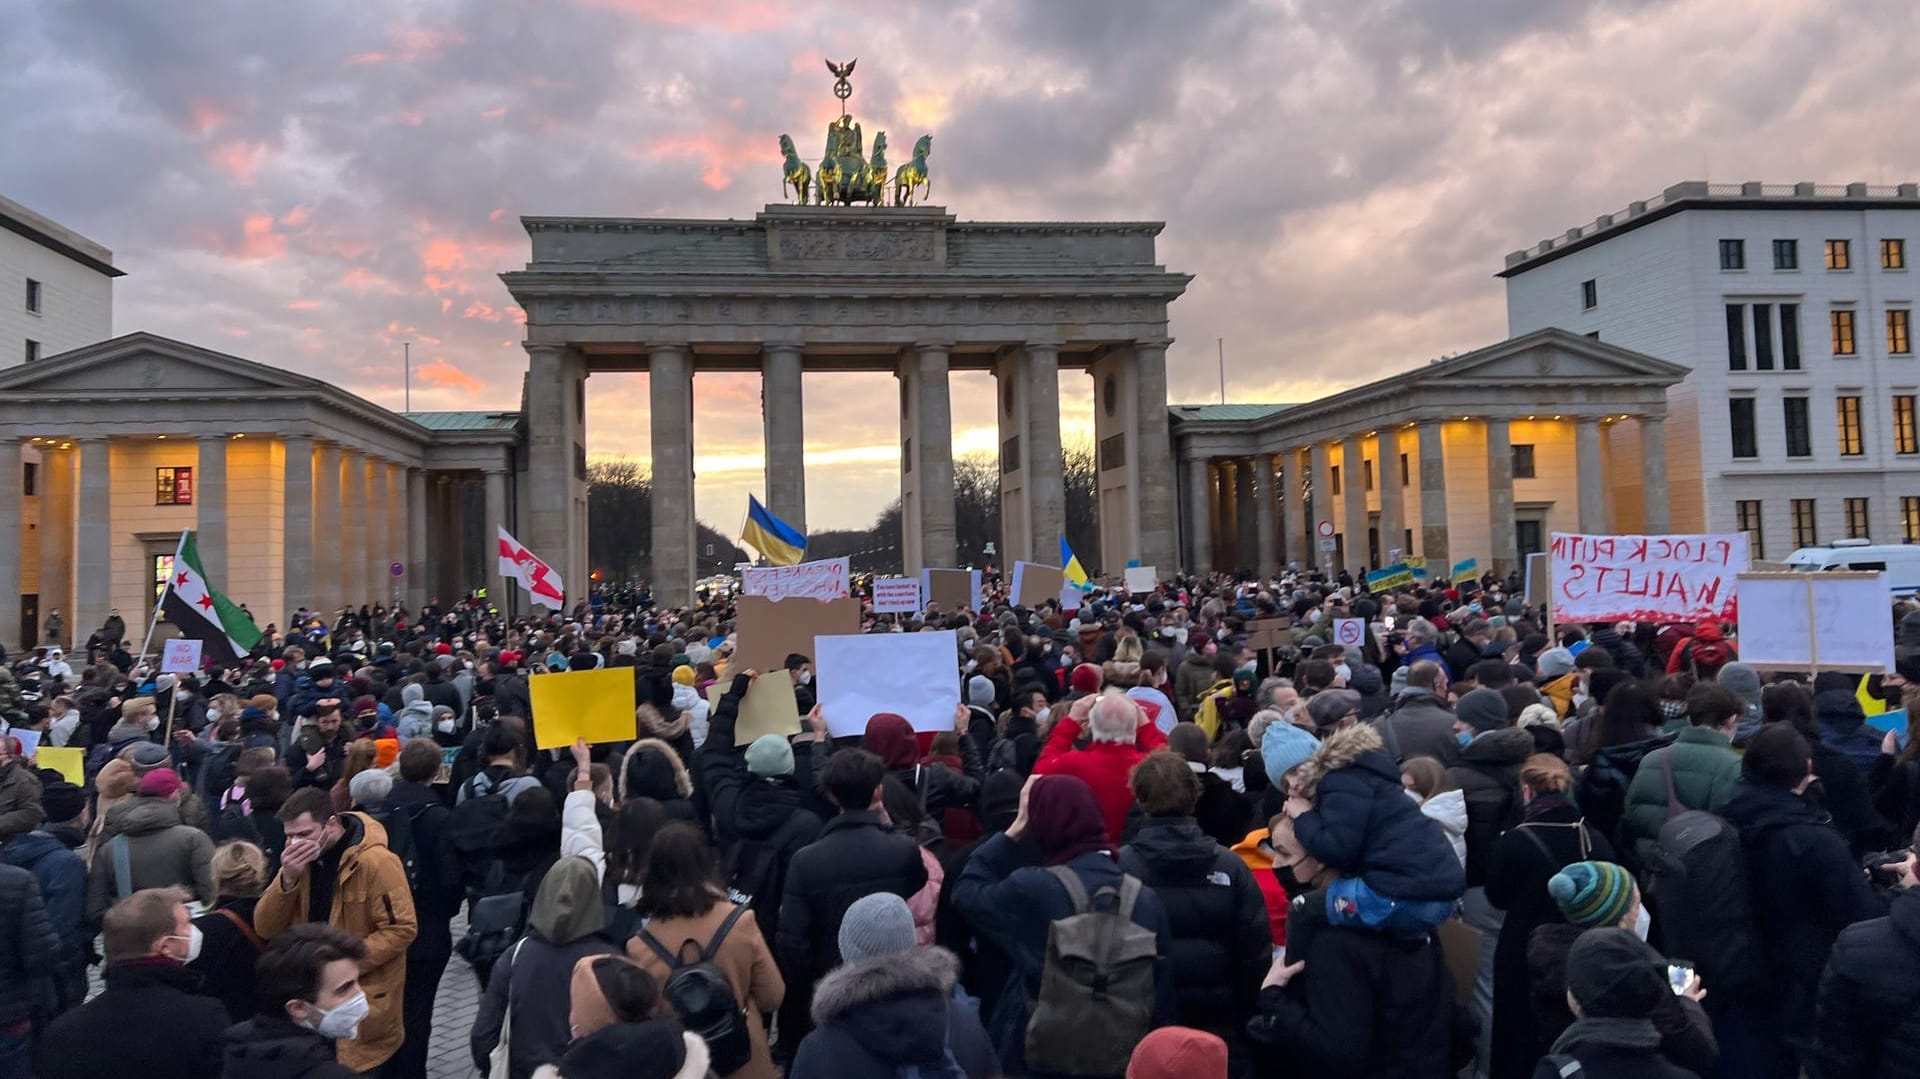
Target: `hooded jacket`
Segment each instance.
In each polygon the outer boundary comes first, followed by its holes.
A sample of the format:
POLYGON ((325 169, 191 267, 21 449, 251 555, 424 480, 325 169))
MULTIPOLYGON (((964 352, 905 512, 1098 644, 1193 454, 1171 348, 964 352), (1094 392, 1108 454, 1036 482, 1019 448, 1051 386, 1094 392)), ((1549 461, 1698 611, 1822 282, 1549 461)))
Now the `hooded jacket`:
POLYGON ((13 839, 0 848, 0 863, 21 868, 32 874, 39 888, 46 917, 58 940, 57 959, 62 965, 84 967, 91 936, 85 924, 87 868, 80 856, 63 841, 45 831, 34 831, 13 839))
POLYGON ((42 784, 22 760, 11 760, 0 768, 0 843, 25 834, 40 826, 46 818, 41 805, 42 784))
MULTIPOLYGON (((889 771, 914 793, 930 816, 939 819, 945 811, 953 809, 973 810, 979 795, 979 778, 941 763, 923 763, 918 740, 909 722, 901 716, 883 713, 869 721, 863 741, 865 748, 879 756, 889 771)), ((963 741, 963 748, 970 758, 972 747, 963 741)))
POLYGON ((1643 758, 1629 786, 1620 830, 1624 839, 1633 841, 1637 865, 1650 866, 1659 831, 1669 817, 1668 777, 1671 773, 1673 797, 1685 808, 1718 813, 1736 790, 1740 777, 1740 756, 1732 749, 1729 737, 1716 729, 1689 725, 1680 730, 1671 745, 1653 750, 1643 758))
POLYGON ((1695 1079, 1695 1073, 1673 1063, 1661 1053, 1661 1036, 1651 1021, 1646 1019, 1588 1018, 1577 1020, 1563 1032, 1553 1045, 1551 1055, 1540 1060, 1532 1073, 1535 1079, 1564 1079, 1567 1059, 1579 1062, 1579 1069, 1573 1073, 1581 1079, 1695 1079))
POLYGON ((652 737, 639 739, 628 749, 622 761, 616 795, 620 802, 639 797, 649 797, 659 802, 669 817, 699 824, 699 817, 692 800, 693 782, 687 767, 674 747, 666 741, 652 737))
POLYGON ((556 862, 540 885, 528 916, 528 934, 497 961, 473 1024, 469 1043, 476 1068, 485 1068, 488 1055, 498 1043, 503 1017, 512 1008, 509 1048, 510 1076, 488 1079, 529 1079, 538 1066, 558 1059, 570 1041, 570 989, 574 965, 584 957, 618 952, 617 946, 598 934, 605 927, 605 909, 598 874, 591 860, 569 856, 556 862))
POLYGON ((1420 805, 1421 812, 1441 826, 1457 858, 1464 868, 1467 857, 1466 835, 1469 822, 1464 793, 1457 789, 1438 792, 1420 805))
POLYGON ((1468 887, 1485 885, 1492 849, 1500 834, 1520 819, 1519 769, 1534 749, 1534 740, 1527 729, 1507 727, 1481 733, 1460 751, 1460 762, 1446 772, 1449 781, 1463 792, 1468 814, 1466 879, 1468 887))
POLYGON ((960 961, 944 948, 917 948, 910 951, 847 963, 825 976, 814 992, 812 1010, 816 1028, 801 1042, 786 1079, 893 1079, 916 1066, 934 1075, 950 1057, 967 1079, 989 1079, 1002 1073, 978 1014, 953 997, 960 961))
POLYGON ((1426 817, 1404 791, 1397 762, 1383 750, 1380 735, 1369 726, 1355 726, 1331 734, 1295 773, 1296 783, 1315 806, 1294 819, 1295 834, 1308 854, 1346 876, 1358 876, 1378 894, 1400 900, 1454 900, 1465 891, 1465 873, 1442 828, 1426 817))
POLYGON ((1429 756, 1450 767, 1459 761, 1460 748, 1453 732, 1454 713, 1444 700, 1429 690, 1413 686, 1393 697, 1390 711, 1372 722, 1381 735, 1385 748, 1400 764, 1415 756, 1429 756))
POLYGON ((1814 696, 1814 711, 1819 730, 1819 740, 1825 746, 1846 756, 1862 775, 1869 774, 1877 762, 1880 752, 1881 733, 1865 726, 1865 715, 1857 697, 1853 693, 1842 690, 1824 690, 1814 696))
POLYGON ((255 1016, 230 1028, 225 1035, 223 1079, 354 1079, 355 1073, 336 1062, 335 1042, 284 1017, 255 1016))
POLYGON ((1694 673, 1703 680, 1710 680, 1726 663, 1736 661, 1739 655, 1732 642, 1726 640, 1718 624, 1709 622, 1699 625, 1691 636, 1676 643, 1667 657, 1665 672, 1670 674, 1685 671, 1694 673))
POLYGON ((1857 923, 1840 932, 1818 990, 1817 1075, 1864 1079, 1909 1079, 1920 1074, 1920 995, 1914 991, 1920 984, 1920 891, 1909 889, 1894 893, 1888 916, 1857 923))
POLYGON ((179 885, 188 889, 196 900, 209 905, 216 899, 211 867, 213 844, 205 832, 183 824, 179 808, 170 800, 136 795, 117 803, 108 814, 108 832, 114 836, 97 845, 88 875, 87 910, 90 923, 94 925, 119 896, 116 885, 115 848, 124 840, 127 849, 131 890, 179 885))

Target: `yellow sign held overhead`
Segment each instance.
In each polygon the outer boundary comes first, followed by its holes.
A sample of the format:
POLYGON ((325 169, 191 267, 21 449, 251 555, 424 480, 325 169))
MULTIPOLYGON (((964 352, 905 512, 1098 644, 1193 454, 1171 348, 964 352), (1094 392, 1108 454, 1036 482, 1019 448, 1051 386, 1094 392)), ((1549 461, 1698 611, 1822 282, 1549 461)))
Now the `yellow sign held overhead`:
POLYGON ((80 786, 85 787, 84 758, 84 750, 76 747, 58 747, 42 746, 35 752, 35 762, 39 767, 59 771, 68 781, 80 786))
POLYGON ((528 682, 537 748, 543 749, 564 748, 583 738, 589 743, 628 741, 636 737, 634 674, 632 668, 614 668, 535 675, 528 682))

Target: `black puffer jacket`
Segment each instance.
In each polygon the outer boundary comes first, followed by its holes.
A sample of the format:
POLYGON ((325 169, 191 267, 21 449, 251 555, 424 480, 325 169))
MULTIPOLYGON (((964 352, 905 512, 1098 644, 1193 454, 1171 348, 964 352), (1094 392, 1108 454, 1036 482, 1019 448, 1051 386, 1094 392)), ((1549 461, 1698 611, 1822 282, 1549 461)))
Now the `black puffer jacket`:
POLYGON ((1909 1079, 1920 1076, 1920 891, 1906 890, 1895 894, 1888 917, 1857 923, 1841 932, 1819 986, 1816 1075, 1824 1079, 1909 1079))
POLYGON ((12 865, 0 865, 0 927, 8 930, 0 933, 0 1026, 27 1021, 41 1004, 44 992, 50 989, 48 977, 54 969, 59 949, 57 937, 47 919, 36 880, 28 870, 12 865))
POLYGON ((1271 958, 1271 940, 1264 899, 1245 862, 1202 832, 1191 816, 1143 820, 1132 842, 1118 852, 1121 871, 1137 877, 1158 895, 1166 911, 1173 940, 1171 956, 1174 988, 1180 1024, 1214 1032, 1237 1048, 1271 958))
POLYGON ((1521 766, 1534 749, 1534 740, 1526 728, 1505 728, 1481 733, 1460 751, 1460 762, 1447 770, 1448 781, 1462 790, 1468 811, 1466 879, 1469 888, 1486 884, 1492 849, 1502 832, 1521 820, 1521 803, 1518 778, 1521 766))
POLYGON ((818 838, 829 810, 819 798, 803 791, 792 775, 756 778, 747 770, 742 749, 735 745, 738 706, 748 684, 744 676, 737 676, 710 721, 708 736, 698 751, 697 762, 713 814, 716 843, 735 869, 747 862, 749 844, 772 848, 773 874, 752 897, 751 907, 765 939, 777 939, 780 907, 787 872, 795 853, 818 838))
POLYGON ((52 1022, 37 1048, 37 1075, 44 1079, 199 1079, 220 1074, 224 1033, 230 1021, 220 1001, 196 993, 198 977, 171 960, 150 957, 109 965, 104 972, 105 991, 52 1022))
POLYGON ((225 1038, 223 1079, 353 1079, 355 1073, 336 1062, 334 1041, 283 1018, 258 1016, 228 1029, 225 1038))
POLYGON ((949 1054, 966 1079, 986 1079, 1001 1074, 995 1054, 977 1013, 952 996, 958 972, 958 959, 942 948, 928 948, 849 963, 828 974, 814 991, 813 1014, 817 1027, 805 1037, 787 1074, 788 1079, 891 1079, 904 1074, 946 1075, 940 1068, 949 1054))

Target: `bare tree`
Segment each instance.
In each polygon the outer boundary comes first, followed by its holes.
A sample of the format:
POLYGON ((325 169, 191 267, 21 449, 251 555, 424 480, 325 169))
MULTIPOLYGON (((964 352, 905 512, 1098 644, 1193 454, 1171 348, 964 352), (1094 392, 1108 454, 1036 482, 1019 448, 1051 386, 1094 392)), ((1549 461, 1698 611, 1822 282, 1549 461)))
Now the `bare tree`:
POLYGON ((610 582, 633 582, 649 576, 652 513, 650 472, 629 457, 591 461, 588 466, 588 531, 589 563, 610 582))

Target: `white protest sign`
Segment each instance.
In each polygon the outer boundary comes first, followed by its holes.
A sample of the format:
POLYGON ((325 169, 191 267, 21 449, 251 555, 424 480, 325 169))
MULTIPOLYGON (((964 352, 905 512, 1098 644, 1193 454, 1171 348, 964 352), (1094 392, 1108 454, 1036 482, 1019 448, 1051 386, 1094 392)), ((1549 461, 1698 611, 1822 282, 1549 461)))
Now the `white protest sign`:
POLYGON ((1895 654, 1891 620, 1871 613, 1886 605, 1889 591, 1885 572, 1828 572, 1809 574, 1746 574, 1739 577, 1738 647, 1741 661, 1761 667, 1883 672, 1891 668, 1895 654))
POLYGON ((1060 608, 1064 612, 1075 612, 1080 609, 1084 594, 1078 586, 1068 583, 1062 587, 1059 597, 1060 608))
POLYGON ((1343 619, 1334 620, 1334 643, 1346 647, 1361 647, 1364 643, 1365 619, 1343 619))
POLYGON ((203 645, 199 639, 175 638, 164 642, 160 672, 165 673, 191 673, 199 670, 203 645))
POLYGON ((833 737, 862 735, 871 716, 885 711, 904 716, 916 731, 952 731, 955 712, 960 700, 957 635, 954 631, 894 634, 824 635, 814 638, 817 701, 833 737))
POLYGON ((1127 567, 1124 571, 1125 585, 1129 593, 1138 594, 1151 592, 1155 589, 1157 578, 1157 571, 1155 567, 1127 567))
POLYGON ((1694 535, 1598 535, 1555 532, 1550 545, 1550 579, 1555 618, 1560 622, 1607 622, 1616 621, 1667 622, 1734 621, 1736 608, 1736 577, 1749 569, 1748 541, 1745 533, 1694 535))
POLYGON ((921 580, 916 577, 876 578, 873 583, 873 610, 877 613, 916 613, 922 608, 921 591, 921 580))
POLYGON ((776 600, 799 596, 825 601, 850 596, 850 558, 842 557, 787 566, 749 568, 742 573, 743 593, 750 596, 764 596, 776 600))

